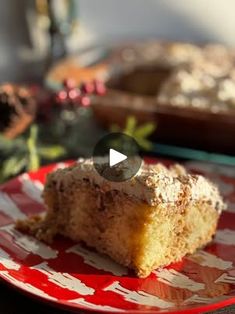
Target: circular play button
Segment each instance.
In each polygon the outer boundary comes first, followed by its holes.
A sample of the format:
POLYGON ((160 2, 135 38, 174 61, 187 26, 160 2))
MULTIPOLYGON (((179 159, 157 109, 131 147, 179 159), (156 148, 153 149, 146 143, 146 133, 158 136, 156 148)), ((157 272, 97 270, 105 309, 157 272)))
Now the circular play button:
POLYGON ((133 177, 138 171, 141 165, 142 161, 140 154, 140 150, 138 145, 134 138, 122 133, 110 133, 102 138, 96 145, 93 154, 93 163, 95 168, 100 175, 106 179, 110 181, 121 182, 129 179, 133 177))

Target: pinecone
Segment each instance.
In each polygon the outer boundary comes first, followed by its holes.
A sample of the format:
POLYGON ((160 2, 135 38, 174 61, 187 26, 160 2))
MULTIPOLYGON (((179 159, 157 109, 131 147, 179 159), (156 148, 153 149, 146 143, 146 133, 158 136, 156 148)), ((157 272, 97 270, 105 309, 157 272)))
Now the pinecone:
POLYGON ((35 99, 31 93, 30 90, 25 87, 13 84, 4 84, 0 86, 0 132, 9 139, 14 138, 18 135, 24 132, 34 119, 36 110, 36 103, 35 99))

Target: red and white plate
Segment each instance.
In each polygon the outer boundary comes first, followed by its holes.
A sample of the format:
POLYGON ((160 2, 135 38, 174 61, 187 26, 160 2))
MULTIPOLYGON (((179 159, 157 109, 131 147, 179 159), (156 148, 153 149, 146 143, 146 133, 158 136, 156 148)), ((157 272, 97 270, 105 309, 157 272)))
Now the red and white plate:
POLYGON ((37 240, 14 229, 14 221, 31 215, 40 213, 45 210, 41 196, 41 192, 46 174, 51 171, 67 164, 62 163, 41 168, 37 173, 23 174, 0 187, 0 278, 24 292, 48 302, 72 309, 92 310, 96 312, 137 313, 200 313, 235 303, 235 173, 225 168, 202 164, 188 163, 187 167, 194 171, 202 173, 214 180, 219 186, 228 204, 228 210, 222 214, 216 235, 212 243, 192 256, 185 257, 182 261, 164 269, 159 269, 153 272, 148 278, 142 279, 135 278, 126 268, 117 264, 105 256, 101 255, 67 239, 59 238, 50 246, 37 240))

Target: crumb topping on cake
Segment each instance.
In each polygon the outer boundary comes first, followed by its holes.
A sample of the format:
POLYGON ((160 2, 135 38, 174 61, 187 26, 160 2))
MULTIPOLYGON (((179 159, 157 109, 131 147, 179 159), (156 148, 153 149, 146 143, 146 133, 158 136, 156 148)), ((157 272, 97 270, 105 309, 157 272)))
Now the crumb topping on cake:
POLYGON ((59 169, 50 174, 52 181, 56 182, 57 189, 60 189, 61 184, 67 184, 74 181, 88 182, 99 187, 100 191, 106 192, 112 190, 121 192, 136 198, 142 200, 152 206, 160 205, 165 206, 174 205, 175 203, 180 204, 191 203, 199 200, 210 204, 220 212, 225 209, 225 205, 216 186, 202 176, 198 175, 193 175, 187 174, 186 170, 181 165, 173 165, 168 170, 164 165, 160 164, 151 165, 144 163, 141 167, 136 176, 129 180, 121 182, 112 182, 105 179, 98 174, 93 165, 92 159, 79 159, 75 165, 64 169, 59 169))
MULTIPOLYGON (((123 67, 127 64, 128 68, 137 67, 140 65, 149 65, 171 70, 169 76, 163 80, 163 84, 161 84, 160 89, 156 88, 155 104, 166 105, 187 108, 193 108, 201 110, 208 110, 215 113, 220 112, 225 112, 231 109, 235 109, 235 73, 234 69, 235 63, 235 50, 218 44, 210 44, 202 46, 187 43, 177 42, 171 43, 165 42, 145 42, 123 48, 121 55, 124 63, 123 67)), ((118 105, 125 101, 119 92, 118 105)), ((138 101, 136 100, 135 106, 138 107, 138 101)), ((103 104, 106 99, 102 99, 103 104)), ((139 106, 144 106, 141 102, 139 106)))
POLYGON ((190 61, 195 60, 201 59, 202 55, 202 50, 197 46, 192 44, 179 42, 173 43, 167 42, 165 43, 153 41, 155 42, 148 42, 138 43, 126 48, 122 49, 121 53, 121 57, 123 61, 130 64, 143 63, 155 63, 160 64, 164 66, 176 66, 190 61))
POLYGON ((164 84, 157 98, 160 104, 166 104, 179 107, 188 107, 202 109, 209 109, 214 112, 226 111, 230 109, 235 109, 235 71, 228 68, 230 64, 224 64, 224 66, 218 65, 214 63, 206 62, 208 63, 190 64, 175 70, 164 84))

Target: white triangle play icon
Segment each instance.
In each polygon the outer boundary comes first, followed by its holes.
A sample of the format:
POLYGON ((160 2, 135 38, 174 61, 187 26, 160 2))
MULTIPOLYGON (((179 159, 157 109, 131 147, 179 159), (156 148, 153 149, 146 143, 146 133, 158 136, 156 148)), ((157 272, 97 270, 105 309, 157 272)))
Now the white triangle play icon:
POLYGON ((127 156, 113 149, 109 149, 109 166, 112 167, 123 161, 127 159, 127 156))

